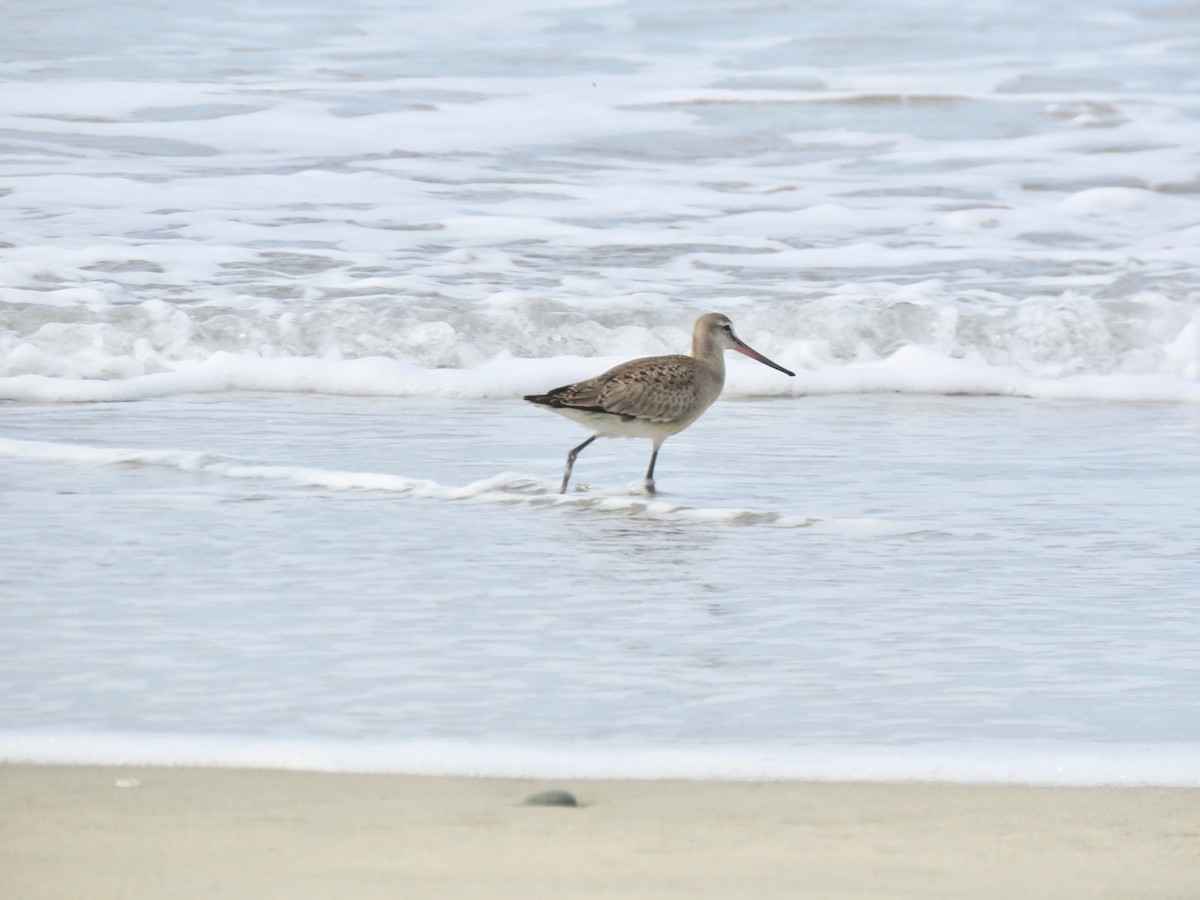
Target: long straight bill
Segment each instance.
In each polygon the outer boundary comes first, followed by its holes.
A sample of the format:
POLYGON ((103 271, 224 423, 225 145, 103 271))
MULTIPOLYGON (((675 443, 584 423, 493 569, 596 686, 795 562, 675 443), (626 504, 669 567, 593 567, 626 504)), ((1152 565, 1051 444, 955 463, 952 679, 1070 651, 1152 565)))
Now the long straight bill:
POLYGON ((775 369, 788 375, 794 377, 795 373, 781 366, 753 349, 739 339, 734 337, 735 345, 734 349, 738 352, 775 369))

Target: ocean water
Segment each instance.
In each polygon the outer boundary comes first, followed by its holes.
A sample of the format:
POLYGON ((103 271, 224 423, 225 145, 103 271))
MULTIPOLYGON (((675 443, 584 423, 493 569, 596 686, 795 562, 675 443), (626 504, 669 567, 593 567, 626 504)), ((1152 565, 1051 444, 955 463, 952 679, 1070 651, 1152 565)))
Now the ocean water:
POLYGON ((638 2, 384 3, 127 3, 113 8, 17 1, 6 6, 0 78, 0 759, 622 777, 904 778, 1010 782, 1200 784, 1200 261, 1200 105, 1194 6, 1170 2, 776 4, 638 2), (519 399, 638 355, 685 351, 695 316, 726 311, 747 340, 798 377, 731 357, 725 399, 661 451, 656 498, 640 493, 647 442, 601 441, 580 455, 572 494, 555 493, 565 454, 585 433, 519 399))

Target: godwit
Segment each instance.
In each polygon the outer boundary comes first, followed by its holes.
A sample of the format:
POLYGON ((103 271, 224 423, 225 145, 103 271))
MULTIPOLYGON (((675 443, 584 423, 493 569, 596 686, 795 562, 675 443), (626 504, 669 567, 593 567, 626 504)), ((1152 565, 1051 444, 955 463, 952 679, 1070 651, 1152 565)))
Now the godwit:
POLYGON ((594 378, 561 387, 542 395, 529 395, 523 399, 564 416, 592 431, 592 435, 569 452, 559 493, 565 493, 577 455, 598 437, 649 438, 654 444, 645 479, 646 493, 655 493, 654 470, 660 446, 669 437, 687 428, 717 399, 723 387, 725 375, 724 350, 732 349, 791 376, 795 374, 755 351, 737 337, 728 316, 710 312, 698 318, 694 326, 692 356, 674 355, 640 358, 625 362, 594 378))

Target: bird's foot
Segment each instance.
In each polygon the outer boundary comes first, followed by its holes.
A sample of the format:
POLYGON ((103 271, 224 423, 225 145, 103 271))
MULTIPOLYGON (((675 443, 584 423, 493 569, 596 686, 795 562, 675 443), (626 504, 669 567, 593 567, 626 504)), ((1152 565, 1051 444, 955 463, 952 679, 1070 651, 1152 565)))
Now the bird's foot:
POLYGON ((646 494, 652 496, 657 493, 655 483, 653 479, 646 479, 644 483, 644 490, 646 494))

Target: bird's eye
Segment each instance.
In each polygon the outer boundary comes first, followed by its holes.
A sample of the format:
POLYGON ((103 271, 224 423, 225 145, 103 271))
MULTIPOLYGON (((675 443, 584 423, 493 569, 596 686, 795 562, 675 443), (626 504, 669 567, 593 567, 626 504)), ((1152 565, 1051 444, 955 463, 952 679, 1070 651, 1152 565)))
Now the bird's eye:
POLYGON ((731 324, 727 323, 722 325, 723 330, 727 332, 732 333, 732 329, 731 324))

